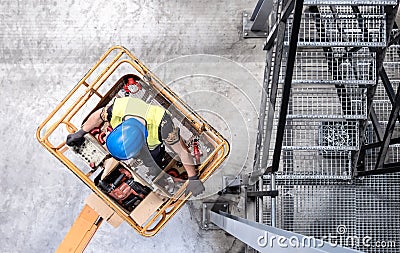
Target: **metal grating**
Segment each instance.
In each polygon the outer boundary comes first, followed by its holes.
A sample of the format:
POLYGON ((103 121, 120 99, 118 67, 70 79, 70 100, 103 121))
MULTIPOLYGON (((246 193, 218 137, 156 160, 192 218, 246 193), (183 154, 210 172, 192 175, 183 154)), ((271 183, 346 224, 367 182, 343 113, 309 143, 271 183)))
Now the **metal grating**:
MULTIPOLYGON (((339 151, 317 150, 283 150, 281 154, 281 161, 277 175, 278 178, 289 179, 309 179, 313 180, 318 179, 351 179, 351 151, 339 151)), ((272 150, 268 155, 272 157, 272 150)), ((271 160, 269 160, 269 167, 271 164, 271 160)))
MULTIPOLYGON (((382 81, 379 81, 377 86, 376 89, 373 102, 375 103, 375 101, 386 101, 390 103, 390 101, 385 89, 385 88, 383 85, 382 81)), ((400 81, 392 80, 390 80, 391 85, 392 83, 393 89, 396 93, 397 88, 399 87, 400 81)))
POLYGON ((296 178, 300 179, 311 178, 315 179, 320 178, 326 178, 349 179, 351 175, 351 151, 342 151, 328 152, 325 150, 282 150, 282 161, 279 173, 282 178, 296 178))
MULTIPOLYGON (((356 85, 349 85, 345 86, 335 85, 312 86, 299 84, 292 87, 289 105, 290 110, 287 118, 308 118, 331 119, 367 119, 366 88, 362 88, 356 85)), ((280 98, 281 91, 278 96, 280 98)))
MULTIPOLYGON (((354 14, 354 10, 352 6, 348 5, 345 5, 341 4, 343 5, 329 6, 318 6, 318 9, 320 13, 329 13, 348 14, 354 14)), ((360 14, 364 15, 366 15, 362 17, 365 17, 369 15, 384 15, 384 6, 382 5, 358 5, 357 7, 359 11, 360 14)))
MULTIPOLYGON (((374 84, 376 79, 375 66, 375 53, 370 53, 367 48, 352 53, 343 51, 332 52, 314 51, 307 51, 297 52, 296 55, 295 66, 293 74, 293 83, 314 84, 374 84)), ((285 70, 285 65, 283 65, 280 72, 280 82, 284 82, 285 70)), ((283 56, 285 62, 287 58, 287 53, 286 50, 283 56)))
MULTIPOLYGON (((400 213, 398 209, 400 205, 400 173, 381 176, 374 176, 353 181, 323 180, 306 181, 297 179, 278 179, 277 183, 280 194, 277 200, 277 227, 321 239, 331 236, 338 244, 367 252, 398 252, 400 245, 400 213), (367 237, 372 239, 368 240, 370 246, 362 244, 362 240, 367 237), (357 244, 357 237, 360 242, 357 244)), ((271 210, 270 201, 264 201, 263 217, 265 222, 269 223, 271 218, 270 214, 271 210)), ((269 179, 264 179, 264 184, 269 185, 269 179)))
POLYGON ((386 52, 385 59, 383 65, 390 80, 391 80, 392 83, 393 81, 397 83, 397 86, 400 79, 400 45, 393 45, 389 47, 388 47, 386 52))
POLYGON ((318 121, 314 120, 310 121, 294 119, 287 120, 283 143, 283 150, 322 150, 326 151, 345 150, 358 150, 359 146, 358 121, 318 121))
MULTIPOLYGON (((321 13, 304 13, 302 18, 298 44, 300 46, 356 46, 361 47, 366 46, 373 47, 386 46, 386 18, 382 7, 373 9, 367 13, 355 14, 347 10, 347 9, 336 7, 336 12, 330 12, 326 11, 321 13)), ((287 24, 287 30, 291 30, 293 19, 289 18, 287 24)), ((290 40, 289 36, 290 32, 287 32, 285 38, 285 44, 288 45, 290 40)))
POLYGON ((388 47, 386 51, 385 58, 385 63, 399 63, 400 61, 400 45, 393 45, 389 47, 388 47))
POLYGON ((392 109, 392 105, 390 101, 387 99, 374 99, 373 101, 373 105, 379 121, 386 121, 388 120, 392 109))
POLYGON ((367 252, 399 252, 400 244, 400 214, 399 210, 400 202, 400 174, 390 174, 392 175, 374 176, 362 179, 357 185, 357 199, 356 206, 357 210, 356 223, 356 235, 361 238, 371 237, 372 239, 370 248, 362 245, 357 249, 367 252))
POLYGON ((391 81, 399 81, 400 79, 400 62, 384 62, 383 65, 387 73, 388 77, 391 81))

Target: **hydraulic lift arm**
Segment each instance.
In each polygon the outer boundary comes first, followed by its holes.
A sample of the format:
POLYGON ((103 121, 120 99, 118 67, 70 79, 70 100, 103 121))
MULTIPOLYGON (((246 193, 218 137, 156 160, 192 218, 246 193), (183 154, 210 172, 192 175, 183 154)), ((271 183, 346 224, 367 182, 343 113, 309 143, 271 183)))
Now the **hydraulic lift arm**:
POLYGON ((102 223, 103 219, 96 211, 86 204, 82 210, 78 217, 61 243, 58 248, 56 252, 59 253, 83 252, 90 241, 102 223))

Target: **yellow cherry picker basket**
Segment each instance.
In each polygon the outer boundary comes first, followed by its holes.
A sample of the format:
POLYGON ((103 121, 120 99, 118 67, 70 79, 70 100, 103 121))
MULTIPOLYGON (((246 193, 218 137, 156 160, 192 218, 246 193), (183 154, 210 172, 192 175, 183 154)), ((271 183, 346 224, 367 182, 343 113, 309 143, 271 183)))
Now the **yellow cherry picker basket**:
POLYGON ((68 147, 65 142, 67 135, 78 130, 92 112, 111 103, 115 97, 129 96, 139 98, 148 103, 161 106, 168 110, 171 114, 175 125, 180 128, 182 138, 186 143, 196 162, 200 180, 205 182, 229 155, 229 145, 225 138, 209 124, 146 67, 142 62, 126 49, 120 46, 115 46, 110 48, 56 107, 37 129, 36 135, 39 142, 52 154, 58 159, 93 191, 87 201, 90 206, 105 219, 114 225, 126 220, 140 235, 148 237, 155 235, 184 204, 191 195, 185 193, 187 182, 184 168, 174 153, 166 147, 163 172, 156 176, 152 176, 147 173, 145 165, 138 159, 119 161, 110 156, 104 143, 108 133, 112 130, 109 126, 105 124, 85 135, 85 143, 78 147, 68 147), (121 174, 125 174, 148 190, 147 194, 128 208, 114 198, 101 187, 100 182, 110 183, 121 174))

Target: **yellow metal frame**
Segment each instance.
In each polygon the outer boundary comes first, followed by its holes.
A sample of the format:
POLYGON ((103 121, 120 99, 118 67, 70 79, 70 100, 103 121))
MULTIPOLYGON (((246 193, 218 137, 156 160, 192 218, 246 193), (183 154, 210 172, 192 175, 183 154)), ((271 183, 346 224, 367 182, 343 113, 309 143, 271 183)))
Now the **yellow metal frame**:
POLYGON ((56 251, 56 253, 70 253, 83 252, 98 229, 103 221, 99 214, 94 211, 89 205, 85 205, 72 227, 70 229, 67 235, 66 235, 56 251))
POLYGON ((214 146, 214 150, 203 162, 199 167, 200 179, 204 182, 221 164, 226 158, 229 152, 229 144, 221 134, 220 134, 199 115, 195 112, 184 102, 167 86, 158 78, 138 59, 126 49, 120 46, 113 46, 106 52, 92 68, 40 125, 37 130, 36 136, 39 142, 51 153, 56 157, 76 175, 110 207, 139 233, 143 236, 150 237, 156 234, 165 224, 182 206, 190 196, 184 194, 187 184, 187 182, 150 217, 148 221, 142 227, 138 224, 122 209, 112 201, 109 197, 96 187, 93 181, 89 178, 90 174, 86 174, 82 171, 69 159, 63 153, 68 149, 64 141, 58 144, 54 144, 48 139, 58 127, 64 124, 68 132, 72 133, 76 131, 77 127, 70 122, 73 117, 89 100, 93 96, 98 96, 101 100, 104 96, 100 94, 99 89, 111 74, 123 63, 128 63, 137 71, 141 74, 148 84, 176 107, 188 120, 193 128, 200 134, 206 137, 214 146), (105 60, 112 52, 117 54, 112 60, 98 75, 93 82, 88 82, 88 79, 93 73, 105 60), (70 107, 66 106, 67 101, 70 101, 73 95, 82 87, 86 87, 85 91, 70 107), (61 111, 62 116, 58 118, 53 117, 61 111), (53 118, 55 122, 49 126, 46 126, 53 118), (124 56, 129 59, 121 59, 124 56))

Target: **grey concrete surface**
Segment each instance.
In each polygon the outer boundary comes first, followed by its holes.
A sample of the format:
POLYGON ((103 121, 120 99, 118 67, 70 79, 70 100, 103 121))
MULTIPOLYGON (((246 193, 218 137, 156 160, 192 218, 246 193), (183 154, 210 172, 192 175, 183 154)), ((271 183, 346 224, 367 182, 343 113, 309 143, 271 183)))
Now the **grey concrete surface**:
MULTIPOLYGON (((110 1, 0 0, 0 96, 1 139, 0 162, 1 167, 0 186, 0 252, 54 252, 83 206, 83 201, 90 192, 73 174, 39 144, 35 137, 36 128, 106 50, 113 45, 123 45, 134 53, 224 135, 230 140, 232 151, 227 161, 206 184, 207 191, 200 199, 189 202, 154 238, 143 238, 125 223, 116 229, 103 223, 85 252, 244 252, 243 244, 223 232, 202 230, 199 225, 201 215, 199 207, 201 202, 216 199, 216 192, 221 189, 222 175, 245 173, 251 169, 256 134, 257 114, 265 56, 261 40, 243 40, 241 36, 242 10, 254 8, 256 1, 211 1, 207 0, 171 1, 142 0, 132 1, 110 1)), ((226 196, 231 203, 233 212, 244 217, 244 205, 242 196, 226 196)))

